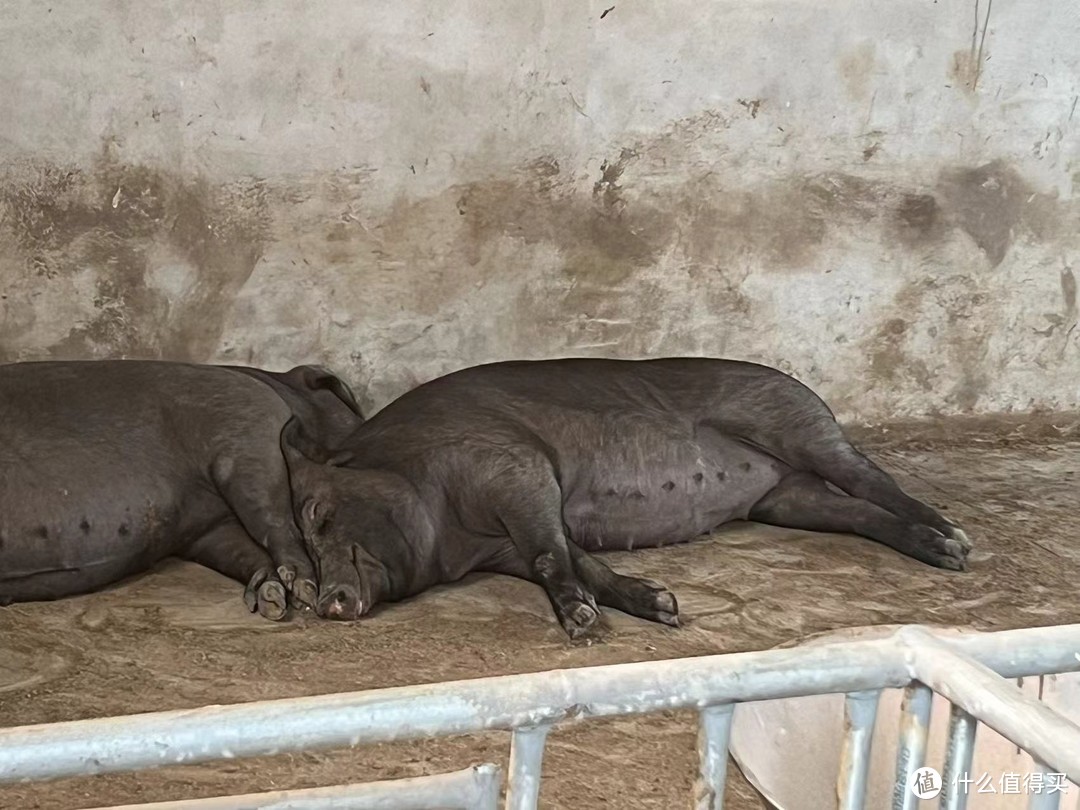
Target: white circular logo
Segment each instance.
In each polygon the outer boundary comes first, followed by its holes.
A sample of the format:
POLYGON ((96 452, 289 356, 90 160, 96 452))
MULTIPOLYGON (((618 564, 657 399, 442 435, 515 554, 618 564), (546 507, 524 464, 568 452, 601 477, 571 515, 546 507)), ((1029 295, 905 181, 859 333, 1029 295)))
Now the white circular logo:
POLYGON ((907 784, 910 791, 920 799, 928 799, 937 797, 942 789, 942 781, 939 772, 931 767, 924 767, 915 771, 909 776, 907 784))

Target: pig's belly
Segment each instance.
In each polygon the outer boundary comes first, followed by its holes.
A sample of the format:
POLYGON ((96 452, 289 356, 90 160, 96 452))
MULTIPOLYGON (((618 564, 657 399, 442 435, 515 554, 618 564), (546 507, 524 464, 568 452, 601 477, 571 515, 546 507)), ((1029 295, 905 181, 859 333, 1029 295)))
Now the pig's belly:
POLYGON ((102 476, 57 476, 51 485, 38 486, 21 493, 9 492, 0 501, 0 602, 57 598, 93 590, 140 571, 174 551, 168 541, 179 523, 180 508, 173 494, 147 481, 137 487, 115 476, 110 483, 102 476))
POLYGON ((751 508, 780 481, 790 468, 773 457, 734 440, 712 433, 697 440, 671 442, 651 453, 641 454, 639 446, 625 448, 631 452, 622 453, 610 446, 591 463, 583 465, 564 492, 564 521, 572 539, 587 550, 626 550, 687 542, 732 520, 746 519, 751 508))

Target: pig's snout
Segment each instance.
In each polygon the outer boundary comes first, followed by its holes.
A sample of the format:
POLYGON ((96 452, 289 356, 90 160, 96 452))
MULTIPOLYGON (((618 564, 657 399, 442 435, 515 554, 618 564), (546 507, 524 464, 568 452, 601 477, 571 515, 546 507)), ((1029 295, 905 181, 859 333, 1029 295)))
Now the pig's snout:
POLYGON ((316 611, 319 616, 325 618, 333 620, 350 621, 360 618, 363 606, 359 595, 353 588, 346 586, 337 586, 327 590, 326 594, 320 598, 316 611))

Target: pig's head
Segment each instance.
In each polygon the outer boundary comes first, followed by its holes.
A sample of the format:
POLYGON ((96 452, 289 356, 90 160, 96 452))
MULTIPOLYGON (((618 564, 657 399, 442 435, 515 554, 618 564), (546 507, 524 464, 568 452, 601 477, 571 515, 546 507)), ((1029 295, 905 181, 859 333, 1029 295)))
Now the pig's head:
POLYGON ((292 418, 282 431, 281 442, 289 473, 295 519, 317 570, 319 593, 315 612, 323 618, 354 621, 367 613, 376 603, 403 598, 411 592, 419 561, 407 535, 410 509, 419 507, 414 488, 401 477, 389 472, 343 467, 352 454, 346 452, 334 453, 308 438, 297 419, 292 418))

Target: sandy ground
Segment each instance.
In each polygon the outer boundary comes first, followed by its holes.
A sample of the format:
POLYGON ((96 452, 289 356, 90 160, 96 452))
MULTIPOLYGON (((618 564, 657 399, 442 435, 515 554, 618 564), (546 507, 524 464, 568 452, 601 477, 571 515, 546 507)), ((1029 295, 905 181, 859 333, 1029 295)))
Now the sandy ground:
MULTIPOLYGON (((1080 421, 1075 414, 1027 419, 971 420, 857 431, 859 442, 913 494, 926 499, 963 524, 977 544, 972 573, 937 572, 866 540, 735 523, 699 542, 680 547, 606 555, 616 569, 660 579, 678 595, 685 626, 677 631, 607 611, 602 637, 590 644, 571 644, 563 636, 539 587, 487 574, 379 610, 359 624, 344 625, 303 618, 276 625, 245 613, 237 584, 191 564, 170 564, 108 592, 54 603, 0 608, 0 727, 599 664, 761 649, 840 627, 914 622, 993 629, 1080 622, 1080 601, 1073 596, 1080 568, 1076 513, 1080 500, 1080 421)), ((488 761, 506 764, 509 736, 496 734, 247 760, 0 788, 0 807, 57 810, 421 775, 488 761)), ((543 808, 679 808, 688 806, 695 764, 693 715, 675 714, 571 724, 556 730, 549 739, 540 803, 543 808)), ((736 810, 756 810, 762 803, 733 767, 729 787, 736 810)))

